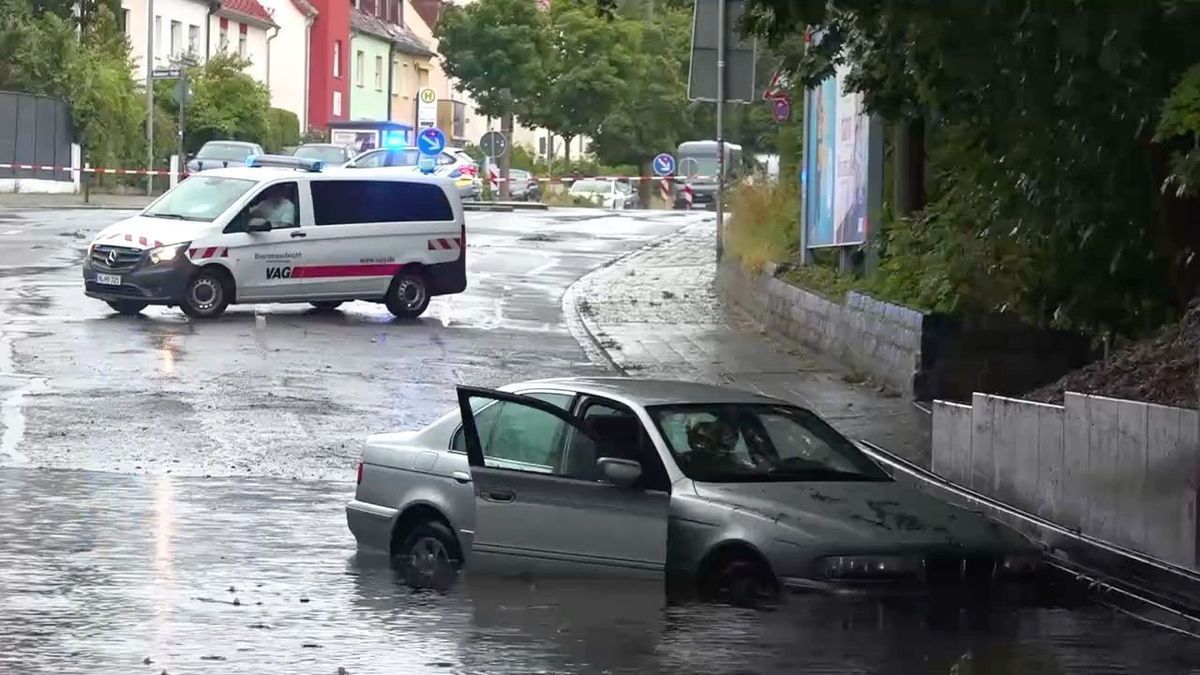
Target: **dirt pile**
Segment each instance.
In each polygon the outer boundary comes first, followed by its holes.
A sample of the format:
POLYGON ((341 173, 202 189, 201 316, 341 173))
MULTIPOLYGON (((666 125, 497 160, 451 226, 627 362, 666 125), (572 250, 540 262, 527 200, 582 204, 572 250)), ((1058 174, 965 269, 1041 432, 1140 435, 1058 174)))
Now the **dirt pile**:
POLYGON ((1061 404, 1066 391, 1140 401, 1187 408, 1197 408, 1197 367, 1200 348, 1200 301, 1193 301, 1181 321, 1163 332, 1158 338, 1138 342, 1111 353, 1107 363, 1102 360, 1070 373, 1054 383, 1029 394, 1024 398, 1049 403, 1061 404))

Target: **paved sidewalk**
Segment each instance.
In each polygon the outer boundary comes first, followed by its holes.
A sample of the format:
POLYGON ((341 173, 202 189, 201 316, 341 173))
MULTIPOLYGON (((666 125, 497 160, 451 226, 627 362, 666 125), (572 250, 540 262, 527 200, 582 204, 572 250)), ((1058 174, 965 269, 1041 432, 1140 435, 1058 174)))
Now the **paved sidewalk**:
POLYGON ((59 208, 82 209, 135 209, 140 210, 149 204, 153 198, 145 195, 126 194, 122 195, 92 193, 86 203, 82 194, 0 193, 0 210, 8 208, 33 209, 54 209, 59 208))
POLYGON ((847 368, 804 347, 772 341, 747 315, 721 301, 715 289, 715 225, 710 221, 687 227, 581 279, 574 291, 582 323, 601 349, 618 368, 633 376, 685 379, 730 384, 786 399, 814 410, 851 436, 864 438, 927 467, 930 451, 929 418, 908 400, 857 380, 847 368))

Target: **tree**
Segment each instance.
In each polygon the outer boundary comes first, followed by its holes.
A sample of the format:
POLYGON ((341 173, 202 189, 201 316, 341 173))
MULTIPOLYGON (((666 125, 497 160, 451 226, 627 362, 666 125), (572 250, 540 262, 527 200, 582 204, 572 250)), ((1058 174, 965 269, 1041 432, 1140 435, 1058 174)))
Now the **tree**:
POLYGON ((983 0, 972 4, 870 0, 751 0, 747 26, 774 46, 804 44, 810 26, 813 31, 807 50, 793 49, 787 65, 810 85, 822 80, 839 63, 849 67, 848 86, 863 93, 867 107, 890 120, 924 119, 929 150, 929 206, 910 219, 916 235, 929 237, 912 248, 943 253, 941 268, 925 257, 923 276, 967 267, 963 275, 948 274, 942 292, 961 299, 987 292, 988 278, 1028 275, 1022 284, 992 309, 1015 311, 1042 323, 1132 333, 1150 330, 1175 313, 1195 293, 1200 277, 1200 232, 1194 227, 1200 208, 1177 191, 1160 189, 1171 174, 1171 156, 1189 141, 1175 126, 1155 133, 1165 99, 1190 66, 1200 61, 1200 44, 1190 34, 1200 15, 1200 3, 1172 0, 1125 3, 1046 2, 1039 0, 983 0), (972 265, 959 265, 965 249, 948 243, 974 238, 987 244, 972 265), (968 270, 987 270, 982 279, 967 274, 968 270))
MULTIPOLYGON (((463 89, 471 93, 480 111, 488 117, 501 117, 501 130, 511 143, 512 120, 518 102, 530 101, 534 96, 538 74, 544 67, 542 56, 545 52, 545 16, 531 0, 479 0, 466 6, 448 5, 435 30, 447 74, 458 81, 463 89)), ((508 158, 506 154, 500 159, 501 179, 501 199, 508 199, 508 158)))
POLYGON ((185 148, 186 152, 195 152, 207 141, 217 139, 233 139, 263 144, 267 143, 269 130, 269 94, 265 86, 244 71, 250 63, 236 54, 218 53, 210 58, 204 65, 189 70, 192 98, 186 111, 185 148))
POLYGON ((547 129, 565 139, 566 163, 570 163, 570 144, 574 138, 593 133, 623 97, 627 84, 623 76, 630 69, 629 58, 624 46, 619 41, 621 34, 619 26, 600 17, 591 9, 567 2, 553 4, 546 26, 545 53, 541 59, 542 67, 532 75, 535 86, 528 98, 519 101, 519 117, 530 124, 547 129))

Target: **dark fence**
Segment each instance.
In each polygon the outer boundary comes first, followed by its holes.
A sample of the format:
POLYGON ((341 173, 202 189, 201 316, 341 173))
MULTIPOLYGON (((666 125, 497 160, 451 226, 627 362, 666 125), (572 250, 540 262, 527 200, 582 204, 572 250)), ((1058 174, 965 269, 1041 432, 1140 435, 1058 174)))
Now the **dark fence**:
MULTIPOLYGON (((62 168, 71 166, 71 148, 74 141, 74 132, 70 113, 65 103, 57 99, 21 93, 0 92, 0 165, 30 165, 62 168)), ((34 169, 0 168, 0 179, 11 179, 15 178, 72 181, 72 174, 67 170, 49 171, 34 169)))

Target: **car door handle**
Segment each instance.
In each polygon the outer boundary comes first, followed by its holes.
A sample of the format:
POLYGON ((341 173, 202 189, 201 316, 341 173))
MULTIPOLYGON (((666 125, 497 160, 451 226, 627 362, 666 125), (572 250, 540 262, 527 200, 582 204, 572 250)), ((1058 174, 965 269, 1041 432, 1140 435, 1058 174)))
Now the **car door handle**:
POLYGON ((305 232, 299 231, 295 231, 290 234, 291 238, 303 238, 307 236, 305 232))
POLYGON ((455 481, 461 484, 466 484, 470 482, 471 478, 469 473, 462 471, 455 471, 450 475, 455 481))
POLYGON ((515 500, 515 492, 511 490, 493 490, 485 493, 484 498, 490 501, 501 502, 511 502, 515 500))

